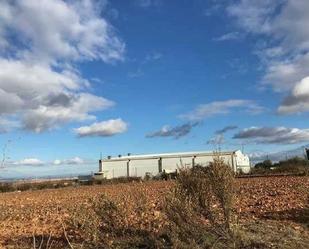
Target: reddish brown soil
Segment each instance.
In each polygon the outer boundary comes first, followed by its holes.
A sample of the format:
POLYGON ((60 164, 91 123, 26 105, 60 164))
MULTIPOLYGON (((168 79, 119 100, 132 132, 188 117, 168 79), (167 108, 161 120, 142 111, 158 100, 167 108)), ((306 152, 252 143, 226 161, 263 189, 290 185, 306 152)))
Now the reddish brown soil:
MULTIPOLYGON (((174 182, 168 181, 152 181, 144 183, 134 183, 110 185, 104 185, 71 187, 59 189, 6 193, 0 194, 0 244, 8 240, 13 241, 22 238, 30 238, 34 235, 45 234, 59 235, 62 231, 62 221, 69 216, 69 209, 77 205, 87 202, 88 199, 99 195, 105 193, 112 198, 118 199, 121 197, 128 207, 134 205, 133 200, 136 193, 144 192, 150 205, 153 207, 154 211, 159 209, 164 196, 172 186, 174 182)), ((237 183, 239 188, 236 205, 241 222, 260 220, 278 220, 284 224, 288 224, 296 229, 301 230, 309 236, 307 215, 308 209, 309 177, 297 177, 287 176, 285 177, 266 177, 242 179, 237 179, 237 183)))

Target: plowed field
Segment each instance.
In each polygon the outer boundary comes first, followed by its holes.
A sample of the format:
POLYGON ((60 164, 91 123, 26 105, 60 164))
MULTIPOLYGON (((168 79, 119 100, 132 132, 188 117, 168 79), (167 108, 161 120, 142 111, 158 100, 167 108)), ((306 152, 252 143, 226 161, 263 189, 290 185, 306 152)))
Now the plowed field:
MULTIPOLYGON (((104 193, 113 198, 122 200, 128 209, 136 204, 134 199, 137 194, 143 192, 147 197, 148 203, 153 209, 154 215, 148 219, 155 218, 155 214, 160 208, 164 196, 173 185, 173 181, 148 181, 150 182, 107 185, 103 185, 72 187, 60 189, 31 191, 7 193, 0 194, 0 244, 5 248, 13 248, 9 246, 15 242, 24 238, 30 238, 34 235, 51 234, 57 237, 62 233, 62 221, 69 217, 69 209, 82 203, 85 203, 88 199, 104 193)), ((309 218, 308 207, 309 177, 265 177, 242 179, 237 179, 237 183, 239 187, 236 206, 241 224, 257 224, 260 222, 269 222, 269 224, 281 224, 282 227, 287 226, 298 236, 302 237, 306 243, 306 238, 309 238, 309 230, 308 226, 309 218)))

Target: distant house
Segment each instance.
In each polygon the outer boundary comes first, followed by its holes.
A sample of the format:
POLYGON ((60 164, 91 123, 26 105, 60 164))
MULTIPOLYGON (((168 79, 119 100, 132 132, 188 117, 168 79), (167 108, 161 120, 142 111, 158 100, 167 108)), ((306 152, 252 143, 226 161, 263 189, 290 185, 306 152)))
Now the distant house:
MULTIPOLYGON (((214 158, 217 154, 215 152, 203 151, 198 152, 192 152, 170 153, 159 154, 139 155, 133 155, 113 157, 109 157, 99 162, 99 172, 95 174, 98 178, 101 177, 109 179, 120 177, 143 177, 147 174, 156 175, 162 172, 175 172, 178 168, 185 167, 190 167, 198 165, 203 166, 208 166, 210 162, 212 162, 214 158)), ((224 161, 227 164, 232 168, 235 173, 241 171, 245 173, 248 173, 250 169, 250 161, 248 156, 243 154, 240 150, 235 151, 228 151, 220 152, 220 156, 224 161)))

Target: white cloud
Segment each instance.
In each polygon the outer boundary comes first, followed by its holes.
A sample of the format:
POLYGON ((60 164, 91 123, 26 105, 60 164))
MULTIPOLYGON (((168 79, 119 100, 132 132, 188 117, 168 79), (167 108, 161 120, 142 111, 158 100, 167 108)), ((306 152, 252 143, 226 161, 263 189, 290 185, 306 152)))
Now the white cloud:
POLYGON ((54 160, 53 163, 55 165, 80 165, 85 163, 87 162, 83 159, 79 157, 73 157, 73 158, 61 160, 59 159, 54 160))
MULTIPOLYGON (((257 1, 241 0, 230 5, 227 9, 228 14, 236 19, 239 26, 254 35, 260 35, 264 40, 264 45, 258 48, 256 52, 260 57, 265 67, 265 74, 262 81, 262 85, 270 85, 276 91, 285 93, 291 91, 290 95, 294 95, 293 90, 299 81, 309 76, 309 31, 306 24, 309 22, 309 2, 306 0, 281 0, 277 1, 267 0, 257 1)), ((308 112, 307 107, 303 108, 292 108, 289 110, 283 110, 280 106, 278 112, 308 112)), ((309 99, 302 99, 305 106, 309 106, 309 99)))
POLYGON ((242 130, 235 134, 233 138, 238 139, 248 139, 252 140, 257 143, 281 144, 293 144, 305 142, 309 142, 309 129, 288 128, 286 127, 251 127, 242 130))
POLYGON ((12 18, 12 17, 9 4, 7 3, 9 2, 2 1, 0 4, 0 42, 0 51, 4 50, 5 49, 9 46, 9 42, 5 39, 6 33, 5 23, 9 20, 13 19, 12 18))
POLYGON ((36 158, 25 158, 25 159, 12 163, 16 165, 32 166, 39 166, 44 165, 44 162, 36 158))
POLYGON ((91 118, 89 112, 99 110, 103 110, 112 106, 113 102, 102 97, 98 97, 89 93, 77 92, 79 90, 83 90, 86 82, 77 75, 71 72, 65 71, 61 73, 54 71, 49 66, 28 64, 15 60, 0 59, 0 115, 10 113, 19 115, 23 121, 23 126, 28 129, 38 132, 50 129, 67 122, 76 121, 80 121, 91 118))
POLYGON ((53 164, 56 165, 61 165, 62 161, 58 159, 57 159, 53 161, 53 164))
POLYGON ((146 8, 153 6, 158 6, 160 4, 160 0, 136 0, 136 4, 141 7, 146 8))
POLYGON ((301 55, 296 56, 290 59, 279 58, 279 60, 270 60, 267 66, 266 73, 263 79, 263 84, 270 85, 274 88, 275 91, 280 92, 285 92, 290 90, 294 87, 297 82, 306 77, 309 76, 309 52, 301 55))
POLYGON ((13 93, 8 93, 4 91, 4 90, 0 88, 0 114, 2 114, 13 113, 22 108, 24 103, 20 97, 13 93))
POLYGON ((206 142, 208 143, 206 144, 211 144, 216 146, 224 143, 225 141, 224 135, 223 134, 219 134, 215 136, 206 142))
POLYGON ((19 126, 18 122, 14 121, 16 120, 7 119, 6 117, 1 117, 0 115, 0 134, 2 133, 6 133, 10 131, 15 128, 18 128, 19 126))
POLYGON ((209 17, 215 15, 219 13, 223 13, 222 12, 223 7, 224 9, 223 2, 220 2, 216 0, 212 0, 209 5, 203 12, 204 16, 209 17))
POLYGON ((219 135, 227 133, 229 131, 234 130, 238 128, 238 126, 233 125, 229 125, 224 127, 223 128, 216 131, 215 134, 219 135))
POLYGON ((8 120, 13 118, 21 123, 20 127, 37 132, 53 129, 68 122, 95 119, 92 113, 111 107, 114 103, 102 97, 87 93, 90 83, 80 75, 79 71, 75 67, 75 63, 87 60, 102 60, 108 63, 123 60, 125 45, 118 36, 112 26, 100 14, 102 9, 106 8, 106 1, 83 0, 75 1, 49 0, 36 1, 32 0, 22 0, 20 1, 5 1, 0 3, 0 118, 8 120), (13 36, 15 40, 11 40, 13 36))
POLYGON ((45 94, 51 93, 60 92, 66 89, 69 90, 77 90, 82 86, 83 80, 77 75, 72 72, 67 71, 57 72, 55 71, 49 66, 42 65, 38 63, 34 64, 19 60, 11 60, 2 58, 0 61, 0 86, 3 91, 10 93, 14 93, 19 96, 23 95, 27 95, 26 98, 37 97, 36 94, 45 94))
POLYGON ((154 52, 148 53, 145 57, 139 64, 136 70, 133 71, 128 73, 128 77, 132 78, 136 78, 140 77, 144 75, 144 67, 148 64, 159 60, 162 59, 163 55, 162 53, 155 51, 154 52))
POLYGON ((249 100, 235 99, 230 99, 232 100, 221 101, 217 101, 205 104, 202 104, 198 106, 192 111, 186 114, 180 115, 181 118, 184 118, 190 120, 202 120, 205 118, 221 114, 226 114, 230 113, 233 109, 239 109, 239 108, 249 113, 253 114, 257 114, 265 110, 264 109, 264 108, 258 105, 253 101, 249 100))
POLYGON ((74 129, 74 131, 79 137, 94 136, 99 136, 103 137, 112 136, 127 131, 127 127, 128 127, 127 123, 125 122, 121 119, 113 119, 109 120, 100 122, 96 122, 88 126, 84 126, 74 129))
POLYGON ((39 132, 54 128, 62 124, 73 121, 82 121, 87 120, 96 119, 96 117, 88 113, 98 110, 103 110, 113 105, 114 103, 101 97, 98 97, 94 95, 85 93, 82 93, 78 95, 65 95, 68 99, 69 103, 66 105, 57 104, 55 105, 41 105, 34 109, 29 111, 25 114, 23 118, 24 128, 30 130, 37 132, 39 132))
POLYGON ((163 54, 159 52, 155 52, 157 51, 150 53, 146 55, 144 62, 145 63, 153 61, 160 60, 163 56, 163 54))
POLYGON ((23 39, 26 49, 20 53, 26 57, 50 61, 65 59, 65 60, 98 59, 108 62, 115 60, 123 59, 125 45, 115 34, 113 28, 104 18, 100 17, 100 9, 103 5, 95 6, 99 1, 84 0, 76 1, 46 0, 39 1, 34 0, 11 1, 10 4, 2 3, 0 7, 5 7, 5 14, 1 15, 7 17, 3 19, 2 27, 16 33, 23 39))
POLYGON ((68 159, 64 161, 64 163, 69 164, 83 164, 84 162, 84 160, 79 157, 73 157, 75 158, 68 159))
POLYGON ((300 113, 309 111, 309 77, 306 77, 296 84, 292 91, 290 95, 285 98, 279 107, 278 109, 278 113, 283 114, 300 113))
POLYGON ((239 40, 243 38, 243 35, 241 33, 237 32, 229 32, 231 33, 227 33, 220 36, 216 38, 214 38, 214 41, 224 41, 239 40))
POLYGON ((192 128, 198 125, 197 121, 193 123, 187 123, 180 125, 172 127, 171 127, 167 125, 164 126, 159 130, 146 135, 147 138, 162 137, 173 137, 176 139, 180 138, 187 135, 191 132, 192 128))
POLYGON ((236 2, 229 6, 228 6, 227 10, 228 14, 232 16, 237 18, 237 21, 239 25, 250 32, 255 33, 266 33, 270 32, 270 17, 274 12, 279 4, 283 2, 282 0, 275 1, 269 0, 254 1, 248 0, 241 0, 236 2))

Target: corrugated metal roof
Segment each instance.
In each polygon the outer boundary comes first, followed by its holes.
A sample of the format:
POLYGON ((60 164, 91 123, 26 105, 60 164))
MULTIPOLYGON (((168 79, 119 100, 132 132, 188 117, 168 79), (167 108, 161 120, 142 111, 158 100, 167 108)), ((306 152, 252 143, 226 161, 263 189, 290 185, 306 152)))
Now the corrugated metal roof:
MULTIPOLYGON (((105 159, 102 161, 113 161, 132 160, 150 159, 163 158, 173 158, 184 157, 203 156, 212 156, 216 155, 216 152, 210 151, 197 151, 193 152, 187 152, 169 153, 151 154, 139 155, 135 155, 116 157, 112 157, 109 159, 105 159)), ((233 151, 222 151, 221 150, 220 155, 231 155, 237 151, 237 150, 233 151)))

